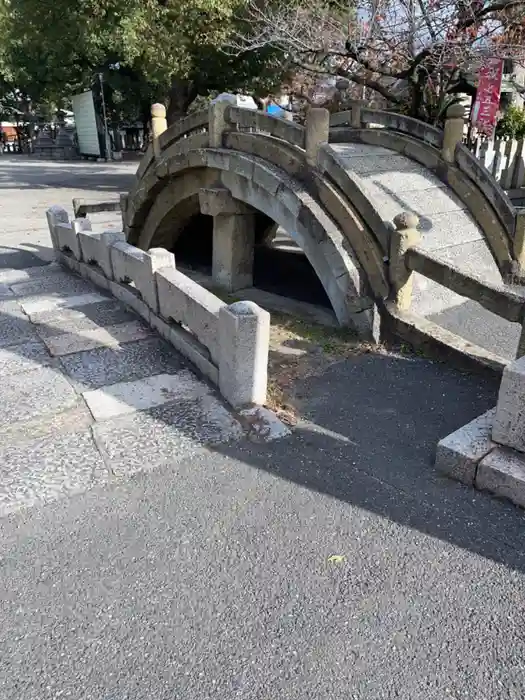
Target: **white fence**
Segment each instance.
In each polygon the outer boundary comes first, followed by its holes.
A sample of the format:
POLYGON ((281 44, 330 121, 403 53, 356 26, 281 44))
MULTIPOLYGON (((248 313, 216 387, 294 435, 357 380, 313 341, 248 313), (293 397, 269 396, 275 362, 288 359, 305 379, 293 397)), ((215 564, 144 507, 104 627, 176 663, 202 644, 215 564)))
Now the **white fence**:
POLYGON ((266 402, 270 320, 269 314, 251 301, 241 301, 229 305, 177 270, 173 254, 159 248, 145 252, 127 243, 123 233, 94 233, 88 218, 69 220, 67 212, 59 207, 52 207, 46 212, 52 241, 60 262, 102 288, 106 289, 137 312, 218 387, 225 399, 236 408, 266 402))
POLYGON ((497 139, 493 141, 478 139, 468 146, 482 164, 492 173, 504 190, 513 190, 525 187, 525 139, 517 140, 510 140, 497 139))

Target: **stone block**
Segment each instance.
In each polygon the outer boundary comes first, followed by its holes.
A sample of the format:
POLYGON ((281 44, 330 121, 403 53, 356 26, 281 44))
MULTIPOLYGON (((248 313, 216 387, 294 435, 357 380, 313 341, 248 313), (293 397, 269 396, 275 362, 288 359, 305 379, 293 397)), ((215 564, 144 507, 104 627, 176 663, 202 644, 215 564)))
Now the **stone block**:
POLYGON ((497 496, 507 499, 520 506, 525 508, 525 456, 521 453, 508 448, 498 447, 488 454, 480 463, 478 467, 475 484, 478 489, 489 491, 497 496))
POLYGON ((200 373, 212 382, 213 384, 218 385, 218 369, 211 361, 209 352, 205 346, 198 342, 193 335, 179 326, 174 326, 167 323, 154 314, 151 314, 150 321, 152 327, 168 342, 194 365, 200 373))
POLYGON ((66 224, 69 223, 69 217, 65 209, 55 205, 46 210, 46 215, 52 243, 54 249, 59 250, 58 240, 55 228, 58 223, 66 224))
POLYGON ((125 242, 119 241, 110 247, 110 257, 114 281, 120 284, 134 282, 140 275, 146 253, 143 251, 125 242))
MULTIPOLYGON (((107 483, 110 475, 88 429, 59 436, 52 425, 48 433, 13 445, 13 436, 0 449, 0 518, 15 512, 23 507, 27 508, 46 504, 59 499, 83 492, 90 488, 107 483)), ((69 416, 70 412, 59 415, 63 419, 69 416)))
POLYGON ((141 294, 143 299, 154 313, 158 313, 159 309, 157 285, 155 275, 156 271, 163 269, 170 270, 176 270, 174 254, 162 248, 151 248, 146 254, 144 258, 144 264, 139 278, 134 280, 137 288, 141 294))
MULTIPOLYGON (((75 260, 80 261, 81 259, 81 250, 79 245, 77 233, 73 227, 72 223, 68 224, 62 223, 57 223, 54 230, 57 238, 58 249, 63 252, 69 252, 73 256, 75 260)), ((76 220, 85 222, 87 220, 76 220)))
POLYGON ((218 363, 220 358, 218 332, 219 312, 221 308, 226 306, 224 302, 207 290, 175 269, 162 269, 156 272, 156 277, 159 300, 159 307, 160 315, 167 321, 172 320, 186 328, 190 332, 207 348, 214 363, 218 363))
POLYGON ((525 453, 525 356, 506 366, 503 374, 499 392, 492 434, 492 439, 496 442, 525 453))
POLYGON ((126 382, 144 378, 156 374, 172 374, 180 371, 185 366, 181 357, 166 343, 161 338, 153 338, 124 344, 118 348, 102 347, 74 354, 63 356, 61 362, 72 383, 81 391, 85 391, 110 386, 119 382, 126 382))
POLYGON ((57 336, 46 336, 44 341, 51 355, 56 357, 93 349, 99 347, 116 347, 124 343, 145 339, 151 336, 151 329, 138 320, 103 328, 90 329, 83 331, 76 331, 72 333, 64 333, 57 336))
POLYGON ((231 193, 226 188, 202 188, 199 192, 199 201, 201 214, 210 216, 244 214, 252 212, 251 208, 239 201, 233 198, 231 193))
POLYGON ((110 282, 97 265, 90 265, 82 263, 78 263, 79 267, 78 271, 80 275, 102 289, 109 290, 110 288, 110 282))
POLYGON ((470 485, 474 483, 478 463, 497 446, 491 441, 491 433, 495 410, 492 409, 443 439, 438 444, 435 463, 438 470, 452 478, 466 484, 470 485))
POLYGON ((161 374, 127 382, 121 382, 95 390, 83 393, 83 397, 92 413, 95 421, 101 421, 121 415, 132 413, 139 410, 146 410, 173 401, 198 398, 209 392, 209 388, 186 369, 174 374, 161 374))
POLYGON ((140 297, 137 291, 132 287, 122 284, 117 284, 116 282, 108 281, 109 290, 114 297, 128 306, 149 323, 151 311, 148 306, 140 297))
POLYGON ((270 315, 253 302, 241 301, 221 308, 219 314, 219 336, 220 350, 219 373, 219 386, 221 393, 230 404, 236 408, 253 404, 262 404, 266 402, 270 323, 270 315))
POLYGON ((113 279, 113 271, 111 261, 111 245, 117 241, 125 242, 124 234, 120 232, 105 232, 100 234, 89 231, 81 231, 78 235, 80 247, 82 251, 83 260, 88 264, 96 263, 108 279, 113 279))

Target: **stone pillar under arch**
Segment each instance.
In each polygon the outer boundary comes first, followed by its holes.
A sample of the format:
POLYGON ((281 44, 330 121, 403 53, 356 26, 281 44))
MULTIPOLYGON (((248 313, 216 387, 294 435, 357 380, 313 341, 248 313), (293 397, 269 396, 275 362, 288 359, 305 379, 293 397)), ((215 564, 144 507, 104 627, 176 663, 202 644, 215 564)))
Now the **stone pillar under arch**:
POLYGON ((252 208, 233 198, 230 192, 223 188, 211 188, 199 190, 199 199, 201 214, 213 216, 213 242, 212 275, 213 283, 219 288, 232 292, 253 285, 253 270, 255 235, 255 214, 252 208))

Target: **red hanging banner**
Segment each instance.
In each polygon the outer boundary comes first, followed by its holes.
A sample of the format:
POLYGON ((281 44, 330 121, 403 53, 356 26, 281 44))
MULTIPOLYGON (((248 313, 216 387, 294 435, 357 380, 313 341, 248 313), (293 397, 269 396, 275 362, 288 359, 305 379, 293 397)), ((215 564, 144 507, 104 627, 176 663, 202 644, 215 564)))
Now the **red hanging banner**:
POLYGON ((499 107, 501 86, 503 71, 503 60, 498 58, 486 58, 483 62, 479 75, 479 81, 476 100, 473 112, 473 125, 478 128, 480 132, 490 137, 493 133, 496 124, 497 114, 499 107))

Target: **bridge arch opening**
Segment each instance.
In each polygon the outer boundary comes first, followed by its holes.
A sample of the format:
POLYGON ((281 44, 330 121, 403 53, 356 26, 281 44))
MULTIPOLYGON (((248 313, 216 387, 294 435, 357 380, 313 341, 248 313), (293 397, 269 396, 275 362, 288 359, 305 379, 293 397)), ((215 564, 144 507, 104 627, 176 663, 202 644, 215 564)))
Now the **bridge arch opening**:
MULTIPOLYGON (((292 238, 265 214, 258 212, 255 217, 255 241, 253 261, 253 288, 295 301, 320 307, 332 313, 332 306, 323 286, 314 269, 304 254, 294 243, 292 238)), ((178 231, 169 248, 174 253, 179 267, 207 276, 211 278, 213 258, 213 217, 196 212, 187 222, 182 230, 178 231)))
MULTIPOLYGON (((362 337, 372 337, 374 325, 374 304, 370 296, 368 280, 342 232, 321 206, 306 192, 301 184, 274 168, 271 178, 255 171, 259 166, 247 156, 202 149, 185 156, 166 154, 159 166, 159 172, 146 176, 137 191, 139 196, 128 220, 130 228, 129 241, 146 250, 152 247, 163 247, 174 251, 180 266, 185 252, 195 251, 193 239, 202 241, 199 254, 203 259, 207 248, 209 266, 210 222, 200 216, 208 214, 214 217, 214 223, 230 218, 255 217, 254 221, 268 221, 291 235, 294 250, 279 254, 281 265, 268 263, 268 259, 273 253, 258 244, 254 257, 255 285, 270 287, 276 294, 275 284, 286 282, 288 297, 295 296, 325 307, 340 325, 352 327, 362 337), (213 203, 216 191, 228 204, 210 211, 211 204, 202 203, 210 196, 213 203), (260 282, 259 273, 260 266, 271 270, 273 278, 260 282), (290 282, 300 280, 300 286, 291 293, 290 282), (296 274, 290 274, 291 268, 303 268, 296 274)), ((239 248, 231 244, 229 254, 234 258, 239 248)), ((251 278, 248 284, 237 285, 237 289, 245 289, 252 284, 251 278)), ((242 259, 241 266, 245 267, 247 258, 242 259)), ((227 240, 218 234, 215 239, 227 240)))

